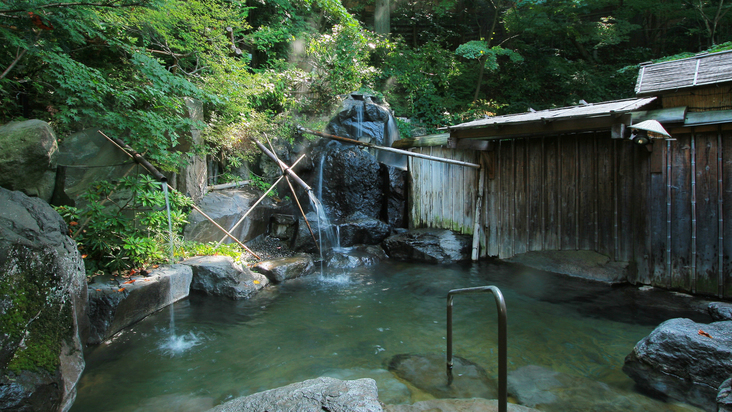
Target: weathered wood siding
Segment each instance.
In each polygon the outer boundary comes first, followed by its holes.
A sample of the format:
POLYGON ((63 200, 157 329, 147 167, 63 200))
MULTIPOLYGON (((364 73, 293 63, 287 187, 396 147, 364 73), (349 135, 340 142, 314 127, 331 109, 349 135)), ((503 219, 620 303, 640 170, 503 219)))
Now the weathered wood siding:
MULTIPOLYGON (((491 152, 484 154, 486 173, 481 221, 481 257, 492 256, 506 258, 529 251, 554 250, 593 250, 608 256, 613 260, 631 262, 631 281, 706 295, 732 297, 732 131, 728 127, 711 126, 697 129, 682 129, 673 133, 676 141, 655 141, 651 152, 626 140, 613 140, 607 132, 496 141, 491 152)), ((413 179, 411 185, 411 223, 413 227, 442 227, 472 234, 478 178, 477 170, 416 159, 409 163, 413 179)), ((481 161, 477 153, 434 148, 421 148, 423 153, 475 162, 481 161)))
MULTIPOLYGON (((410 227, 419 227, 446 228, 463 233, 472 233, 473 229, 478 178, 478 171, 473 168, 409 157, 409 168, 411 177, 410 188, 410 210, 409 217, 410 227)), ((461 151, 436 147, 414 148, 415 152, 479 164, 479 152, 469 151, 461 151)))

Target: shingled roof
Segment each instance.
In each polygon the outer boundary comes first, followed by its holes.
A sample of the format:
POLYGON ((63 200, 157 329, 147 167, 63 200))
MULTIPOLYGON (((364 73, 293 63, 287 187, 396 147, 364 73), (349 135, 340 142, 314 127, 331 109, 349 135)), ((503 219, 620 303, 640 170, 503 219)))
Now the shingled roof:
POLYGON ((732 51, 699 54, 693 57, 677 60, 644 65, 640 69, 635 91, 638 96, 653 94, 664 91, 671 91, 684 88, 721 83, 732 81, 732 51))

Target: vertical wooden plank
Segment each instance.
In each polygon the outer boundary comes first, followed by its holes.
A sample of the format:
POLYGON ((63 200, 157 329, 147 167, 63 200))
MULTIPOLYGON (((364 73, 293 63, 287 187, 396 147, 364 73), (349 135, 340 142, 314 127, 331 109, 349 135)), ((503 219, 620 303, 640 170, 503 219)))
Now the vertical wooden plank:
POLYGON ((485 204, 484 225, 486 232, 486 256, 498 256, 498 231, 497 229, 499 221, 499 193, 500 171, 499 167, 500 163, 498 153, 500 142, 493 146, 493 151, 488 153, 489 159, 491 159, 492 178, 488 176, 486 178, 486 189, 485 204))
POLYGON ((542 170, 543 164, 543 138, 529 140, 527 148, 527 212, 528 220, 527 224, 528 240, 528 251, 538 251, 543 249, 543 241, 542 224, 543 212, 542 207, 543 199, 542 194, 544 175, 542 170))
POLYGON ((526 139, 515 139, 515 149, 514 153, 515 171, 515 184, 514 188, 515 200, 514 237, 514 254, 526 253, 527 249, 527 237, 526 200, 526 195, 527 181, 526 177, 527 166, 525 162, 526 144, 526 139))
POLYGON ((614 179, 613 154, 613 141, 609 135, 603 135, 602 138, 597 139, 597 159, 598 163, 597 174, 597 219, 598 239, 597 252, 614 259, 613 226, 614 218, 614 196, 613 183, 614 179))
POLYGON ((502 143, 502 148, 501 158, 502 168, 502 195, 503 200, 502 209, 503 215, 501 227, 501 236, 502 244, 500 258, 507 258, 513 256, 513 218, 513 187, 514 183, 513 176, 514 165, 512 156, 513 140, 502 143))
POLYGON ((555 250, 559 249, 559 223, 558 219, 559 213, 558 199, 559 187, 559 170, 558 163, 559 155, 558 150, 559 138, 555 136, 545 138, 544 149, 544 182, 543 186, 544 194, 544 225, 543 229, 545 233, 543 248, 545 250, 555 250))
POLYGON ((690 174, 691 166, 690 158, 691 144, 691 135, 677 135, 675 144, 671 144, 671 271, 670 287, 676 289, 691 290, 691 239, 692 235, 691 224, 691 178, 690 174))
POLYGON ((617 142, 618 152, 617 160, 618 162, 617 168, 618 184, 617 192, 618 202, 617 208, 618 234, 618 261, 630 262, 634 253, 632 232, 635 230, 631 221, 632 211, 634 207, 632 193, 634 186, 633 184, 635 177, 634 147, 632 142, 624 141, 617 142))
POLYGON ((594 242, 595 236, 595 199, 596 181, 595 177, 596 169, 595 163, 594 142, 596 138, 594 134, 582 134, 577 137, 577 210, 576 214, 577 218, 577 225, 576 229, 577 237, 577 249, 586 250, 595 250, 595 246, 594 242))
POLYGON ((726 299, 732 296, 732 133, 728 131, 721 132, 722 148, 722 172, 723 220, 722 224, 723 228, 723 254, 722 252, 723 268, 722 272, 723 278, 723 294, 726 299))
POLYGON ((651 166, 649 196, 649 203, 650 257, 650 269, 648 282, 655 285, 666 285, 666 263, 667 233, 667 181, 666 170, 667 144, 664 140, 653 143, 653 152, 651 156, 651 166))
POLYGON ((718 260, 717 256, 719 240, 718 202, 717 147, 717 138, 716 133, 696 134, 696 177, 697 221, 697 253, 696 270, 697 278, 696 289, 697 293, 708 295, 718 295, 718 260))
POLYGON ((560 198, 562 227, 560 235, 561 237, 561 248, 564 250, 574 250, 576 247, 576 225, 577 185, 576 166, 577 168, 576 149, 576 136, 561 136, 561 143, 560 163, 561 171, 561 181, 560 198))
POLYGON ((650 240, 651 241, 649 226, 649 202, 651 153, 649 152, 647 147, 635 145, 634 149, 635 178, 634 180, 633 201, 633 206, 631 218, 634 229, 631 233, 633 237, 634 251, 634 259, 637 271, 636 274, 638 281, 646 282, 650 281, 649 270, 650 240))

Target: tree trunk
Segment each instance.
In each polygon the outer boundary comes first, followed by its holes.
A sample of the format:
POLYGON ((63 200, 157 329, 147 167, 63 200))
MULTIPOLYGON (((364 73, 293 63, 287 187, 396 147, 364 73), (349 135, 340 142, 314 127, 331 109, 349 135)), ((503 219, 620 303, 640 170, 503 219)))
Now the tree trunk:
POLYGON ((390 34, 390 0, 376 0, 374 20, 374 29, 376 33, 383 34, 390 34))

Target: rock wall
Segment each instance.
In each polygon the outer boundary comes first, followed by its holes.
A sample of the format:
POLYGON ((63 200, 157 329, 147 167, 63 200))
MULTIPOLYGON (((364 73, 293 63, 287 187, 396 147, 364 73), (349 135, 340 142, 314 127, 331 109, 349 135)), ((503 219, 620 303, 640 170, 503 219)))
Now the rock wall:
POLYGON ((68 228, 60 216, 42 200, 0 188, 0 410, 29 410, 48 411, 68 409, 75 398, 77 382, 84 368, 82 339, 88 332, 86 279, 83 262, 73 240, 66 235, 68 228))

